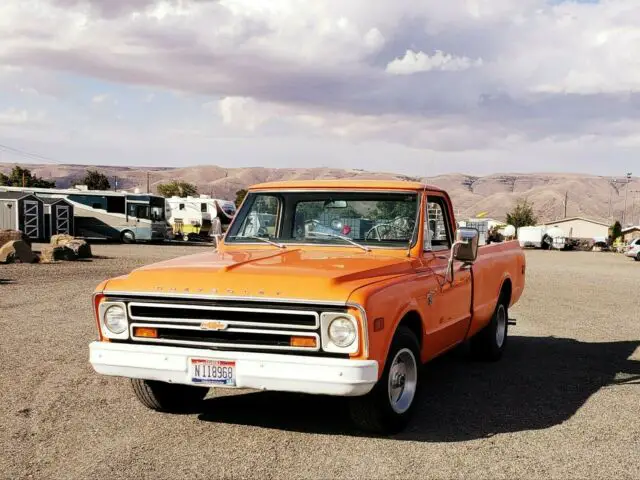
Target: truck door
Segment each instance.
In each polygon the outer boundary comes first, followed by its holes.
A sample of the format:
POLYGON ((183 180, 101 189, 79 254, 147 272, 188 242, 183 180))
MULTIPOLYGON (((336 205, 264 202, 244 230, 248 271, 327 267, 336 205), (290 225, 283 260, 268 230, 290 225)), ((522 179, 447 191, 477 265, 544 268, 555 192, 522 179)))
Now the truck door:
POLYGON ((428 329, 427 335, 430 335, 434 355, 464 340, 471 318, 472 281, 470 267, 463 266, 462 262, 455 261, 453 265, 453 281, 451 281, 451 275, 447 275, 447 267, 454 239, 452 223, 447 200, 444 196, 434 194, 427 197, 425 221, 425 235, 423 263, 424 267, 433 273, 437 282, 429 282, 426 300, 426 306, 428 329))

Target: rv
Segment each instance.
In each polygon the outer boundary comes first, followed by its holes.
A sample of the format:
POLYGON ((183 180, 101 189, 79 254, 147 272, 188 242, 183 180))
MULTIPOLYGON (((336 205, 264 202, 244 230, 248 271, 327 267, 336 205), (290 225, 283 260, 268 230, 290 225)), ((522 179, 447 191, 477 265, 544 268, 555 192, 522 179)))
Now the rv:
POLYGON ((163 197, 138 192, 89 190, 86 186, 79 185, 73 188, 65 189, 57 189, 24 187, 0 187, 0 190, 9 191, 27 192, 43 199, 63 198, 73 207, 74 215, 74 235, 81 238, 120 241, 127 243, 133 243, 137 241, 164 241, 167 237, 169 230, 165 214, 165 202, 163 197))
POLYGON ((201 195, 197 197, 179 197, 175 196, 166 199, 166 209, 168 222, 176 237, 181 237, 186 241, 194 237, 210 237, 223 232, 229 224, 235 214, 236 208, 233 202, 213 198, 208 195, 201 195))

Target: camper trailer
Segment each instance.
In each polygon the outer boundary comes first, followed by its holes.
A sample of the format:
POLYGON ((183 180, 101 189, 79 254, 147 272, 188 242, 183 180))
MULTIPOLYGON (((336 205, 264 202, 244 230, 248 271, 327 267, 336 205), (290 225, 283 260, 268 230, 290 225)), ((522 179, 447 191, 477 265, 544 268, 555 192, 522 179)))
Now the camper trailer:
POLYGON ((180 197, 174 196, 165 200, 168 221, 176 238, 182 238, 186 241, 194 238, 209 238, 222 233, 226 228, 235 214, 235 203, 219 199, 215 199, 208 195, 201 195, 197 197, 180 197))

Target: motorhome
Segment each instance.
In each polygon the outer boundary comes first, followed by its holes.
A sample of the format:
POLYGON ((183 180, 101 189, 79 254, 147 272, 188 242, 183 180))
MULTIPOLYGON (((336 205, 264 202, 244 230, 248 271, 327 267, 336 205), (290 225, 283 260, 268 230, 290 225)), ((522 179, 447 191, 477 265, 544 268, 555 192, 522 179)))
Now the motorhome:
POLYGON ((163 197, 140 192, 89 190, 85 185, 78 185, 73 188, 65 189, 36 188, 28 187, 11 187, 1 186, 0 190, 27 192, 44 199, 49 198, 63 198, 73 206, 74 214, 74 236, 90 239, 117 240, 127 243, 133 243, 137 241, 164 241, 167 237, 169 230, 165 212, 165 202, 163 197))
POLYGON ((195 237, 210 237, 221 233, 229 224, 235 213, 236 208, 233 202, 220 199, 215 199, 208 195, 201 195, 197 197, 182 197, 174 196, 166 199, 166 209, 168 222, 177 238, 182 237, 185 241, 195 237))

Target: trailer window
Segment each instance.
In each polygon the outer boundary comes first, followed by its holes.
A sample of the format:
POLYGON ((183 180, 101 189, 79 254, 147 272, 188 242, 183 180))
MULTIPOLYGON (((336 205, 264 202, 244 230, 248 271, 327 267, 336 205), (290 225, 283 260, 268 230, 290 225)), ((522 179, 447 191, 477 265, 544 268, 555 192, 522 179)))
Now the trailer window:
POLYGON ((201 206, 201 212, 206 213, 207 211, 207 205, 206 203, 202 203, 201 206))

